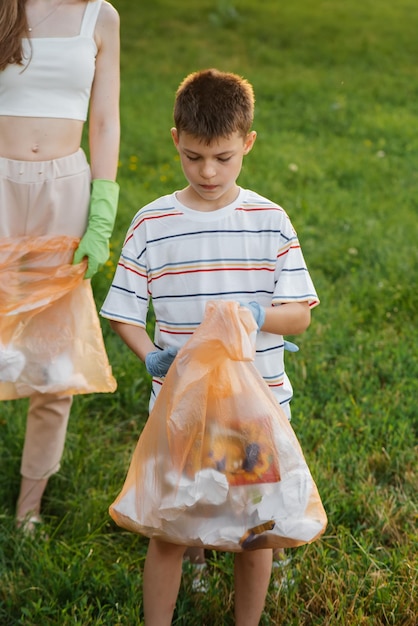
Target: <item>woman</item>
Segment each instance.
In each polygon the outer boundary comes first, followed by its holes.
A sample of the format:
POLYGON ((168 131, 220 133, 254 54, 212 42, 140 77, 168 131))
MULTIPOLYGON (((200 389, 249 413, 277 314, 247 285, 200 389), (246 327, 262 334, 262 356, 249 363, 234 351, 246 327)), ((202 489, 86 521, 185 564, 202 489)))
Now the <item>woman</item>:
MULTIPOLYGON (((115 219, 118 197, 116 178, 119 143, 119 16, 113 6, 104 0, 9 0, 0 5, 0 241, 11 238, 65 235, 81 239, 72 263, 80 263, 86 256, 89 264, 84 278, 90 278, 108 258, 108 243, 115 219), (88 109, 90 167, 80 146, 88 109)), ((30 533, 40 521, 41 500, 49 478, 59 470, 73 396, 34 392, 30 397, 25 439, 21 467, 21 483, 17 506, 17 523, 30 533)))

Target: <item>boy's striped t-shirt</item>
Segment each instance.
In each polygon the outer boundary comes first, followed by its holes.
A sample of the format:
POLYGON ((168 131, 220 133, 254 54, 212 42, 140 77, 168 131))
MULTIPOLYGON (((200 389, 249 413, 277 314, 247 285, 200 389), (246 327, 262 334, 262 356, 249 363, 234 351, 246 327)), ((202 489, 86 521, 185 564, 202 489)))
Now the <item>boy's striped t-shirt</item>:
MULTIPOLYGON (((202 320, 207 301, 219 299, 236 301, 244 303, 255 300, 265 307, 293 302, 307 301, 311 307, 317 306, 319 301, 305 262, 296 233, 285 211, 278 205, 249 190, 240 189, 237 199, 226 207, 210 212, 200 212, 184 206, 177 200, 176 193, 161 197, 141 209, 135 216, 128 231, 111 287, 101 310, 101 315, 110 319, 145 327, 149 302, 151 298, 155 315, 155 345, 163 349, 172 346, 179 347, 184 344, 202 320)), ((281 404, 287 406, 292 396, 292 388, 284 370, 283 337, 261 332, 257 336, 255 364, 281 404)), ((157 394, 162 381, 157 379, 153 383, 153 392, 157 394)))

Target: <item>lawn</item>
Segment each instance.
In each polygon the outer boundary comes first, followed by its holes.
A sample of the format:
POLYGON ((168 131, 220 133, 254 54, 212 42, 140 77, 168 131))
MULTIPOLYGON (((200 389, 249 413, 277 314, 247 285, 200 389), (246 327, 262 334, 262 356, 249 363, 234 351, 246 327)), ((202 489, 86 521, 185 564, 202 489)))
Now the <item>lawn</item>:
MULTIPOLYGON (((318 542, 289 551, 293 559, 281 575, 273 576, 261 625, 288 626, 415 626, 418 611, 416 529, 418 353, 417 313, 418 307, 418 181, 417 164, 418 6, 415 0, 301 0, 289 4, 278 0, 224 2, 156 0, 149 3, 114 0, 121 16, 122 56, 120 206, 109 262, 92 281, 98 308, 106 295, 128 224, 136 211, 151 199, 185 185, 170 135, 174 92, 186 73, 209 66, 242 74, 253 83, 257 101, 254 127, 259 135, 238 182, 280 203, 290 213, 322 304, 313 312, 311 328, 296 340, 301 351, 287 356, 287 368, 295 389, 292 423, 320 492, 330 522, 325 533, 318 542)), ((26 400, 0 404, 0 496, 0 625, 5 626, 142 626, 142 570, 148 540, 115 527, 106 510, 121 488, 136 442, 146 419, 150 379, 145 369, 102 321, 106 345, 118 386, 115 394, 80 396, 75 399, 62 469, 49 483, 43 507, 49 541, 25 541, 14 529, 14 509, 19 483, 19 466, 25 426, 26 400)), ((232 555, 211 553, 209 557, 209 593, 192 592, 189 570, 185 572, 173 624, 184 626, 229 626, 233 624, 232 555)))

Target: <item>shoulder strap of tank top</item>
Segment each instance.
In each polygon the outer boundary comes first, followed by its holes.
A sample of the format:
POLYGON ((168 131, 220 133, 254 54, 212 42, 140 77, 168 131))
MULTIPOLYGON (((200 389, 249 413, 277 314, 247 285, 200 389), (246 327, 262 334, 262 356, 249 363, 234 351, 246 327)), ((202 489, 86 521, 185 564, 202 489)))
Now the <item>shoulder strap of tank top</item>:
POLYGON ((96 0, 92 1, 87 1, 86 6, 81 26, 80 35, 87 37, 93 37, 96 23, 97 19, 103 0, 96 0))

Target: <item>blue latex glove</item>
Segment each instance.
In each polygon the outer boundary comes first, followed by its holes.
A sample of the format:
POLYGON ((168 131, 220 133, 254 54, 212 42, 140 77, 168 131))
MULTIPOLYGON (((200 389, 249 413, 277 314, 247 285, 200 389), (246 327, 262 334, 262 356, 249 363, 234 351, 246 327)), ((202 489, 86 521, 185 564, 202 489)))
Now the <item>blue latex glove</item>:
MULTIPOLYGON (((247 304, 240 302, 240 306, 246 307, 251 311, 256 322, 257 323, 258 331, 262 328, 265 320, 265 310, 257 301, 253 301, 247 304)), ((299 351, 299 347, 295 344, 289 341, 284 340, 284 350, 291 352, 295 352, 299 351)))
POLYGON ((245 303, 239 302, 240 306, 248 308, 252 313, 257 325, 258 331, 262 328, 265 320, 265 310, 257 301, 253 301, 249 303, 245 303))
POLYGON ((286 340, 284 340, 284 350, 286 350, 290 352, 295 352, 299 351, 299 347, 295 344, 286 340))
POLYGON ((153 351, 147 354, 145 360, 146 369, 151 376, 163 377, 167 374, 168 370, 175 358, 177 354, 177 349, 173 347, 169 347, 168 349, 163 350, 159 350, 153 351))

